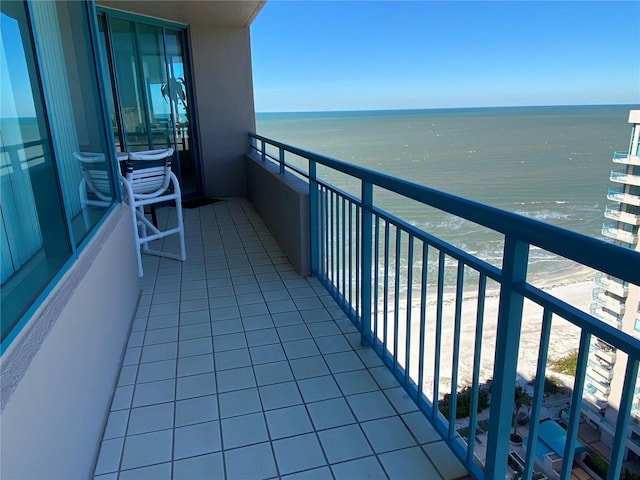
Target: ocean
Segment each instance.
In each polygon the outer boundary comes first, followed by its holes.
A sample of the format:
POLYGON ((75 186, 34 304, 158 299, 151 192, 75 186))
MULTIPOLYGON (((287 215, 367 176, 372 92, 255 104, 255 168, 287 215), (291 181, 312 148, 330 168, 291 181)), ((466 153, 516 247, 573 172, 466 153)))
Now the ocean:
MULTIPOLYGON (((614 151, 628 151, 631 128, 627 122, 629 110, 640 107, 627 105, 609 106, 575 106, 475 108, 381 111, 281 113, 260 113, 256 114, 257 134, 334 158, 359 165, 446 192, 539 220, 592 237, 600 238, 605 206, 611 202, 606 199, 607 188, 615 186, 608 178, 616 165, 611 161, 614 151)), ((502 243, 499 236, 476 225, 393 196, 376 193, 376 203, 389 212, 400 215, 411 223, 495 264, 500 264, 502 243)), ((532 248, 529 270, 531 274, 547 277, 564 275, 574 266, 550 253, 532 248)), ((355 194, 359 184, 347 178, 328 175, 329 182, 355 194)))

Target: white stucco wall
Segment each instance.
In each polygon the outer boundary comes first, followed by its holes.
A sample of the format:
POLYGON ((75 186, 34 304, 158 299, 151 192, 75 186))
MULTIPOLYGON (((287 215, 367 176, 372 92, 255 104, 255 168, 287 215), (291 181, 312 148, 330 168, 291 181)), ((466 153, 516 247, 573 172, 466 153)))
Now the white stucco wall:
POLYGON ((4 479, 75 479, 91 477, 122 358, 140 292, 130 215, 127 208, 120 205, 109 217, 73 265, 2 357, 0 368, 2 386, 0 422, 0 476, 4 479))
POLYGON ((202 162, 205 191, 209 197, 246 196, 244 155, 248 150, 248 131, 255 132, 255 117, 252 77, 250 38, 249 27, 214 27, 191 24, 189 28, 195 98, 199 130, 200 152, 202 162))

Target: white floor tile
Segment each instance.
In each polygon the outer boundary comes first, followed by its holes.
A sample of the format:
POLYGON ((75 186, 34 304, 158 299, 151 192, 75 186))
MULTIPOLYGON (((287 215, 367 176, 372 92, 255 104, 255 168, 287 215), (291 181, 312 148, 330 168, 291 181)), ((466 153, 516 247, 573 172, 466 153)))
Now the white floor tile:
POLYGON ((215 452, 221 450, 220 428, 219 421, 210 422, 176 428, 175 430, 174 449, 174 459, 176 460, 215 452))
POLYGON ((125 441, 122 459, 122 470, 130 469, 171 461, 172 449, 173 430, 164 430, 140 435, 127 436, 125 441))
POLYGON ((218 405, 216 395, 205 396, 180 400, 175 403, 175 426, 179 427, 188 425, 216 420, 219 418, 218 411, 218 405))
POLYGON ((176 393, 176 399, 179 400, 213 394, 216 393, 216 382, 214 372, 196 375, 177 378, 176 393))
POLYGON ((321 401, 307 404, 307 408, 311 417, 313 423, 316 430, 321 430, 343 426, 355 423, 356 420, 344 398, 340 397, 321 401))
POLYGON ((174 401, 176 380, 172 378, 167 380, 137 384, 133 396, 133 407, 137 407, 172 401, 174 401))
POLYGON ((216 371, 219 371, 233 369, 241 367, 246 367, 251 365, 251 358, 249 354, 249 350, 245 348, 240 349, 218 352, 215 355, 215 365, 216 371))
POLYGON ((125 470, 120 473, 119 480, 147 480, 151 478, 158 479, 167 479, 171 477, 171 462, 161 464, 129 470, 125 470))
POLYGON ((244 480, 248 479, 257 480, 271 478, 277 476, 277 471, 271 446, 268 442, 231 450, 225 450, 224 455, 226 464, 228 480, 244 480), (246 460, 251 458, 251 462, 246 460))
POLYGON ((392 480, 403 480, 413 478, 426 478, 434 480, 439 480, 442 478, 429 460, 424 452, 418 447, 414 447, 408 449, 400 450, 379 455, 380 461, 392 480))
POLYGON ((263 413, 252 414, 223 419, 221 423, 222 427, 222 438, 225 449, 231 449, 268 441, 269 437, 263 413))
POLYGON ((299 380, 330 374, 329 370, 321 356, 315 356, 313 357, 309 357, 291 360, 290 364, 296 379, 299 380))
POLYGON ((328 375, 329 376, 323 376, 300 380, 297 383, 305 402, 312 402, 341 396, 342 394, 338 386, 333 377, 328 375))
POLYGON ((277 463, 281 474, 284 475, 323 466, 326 462, 321 448, 315 434, 307 434, 275 441, 273 444, 277 463))
POLYGON ((281 383, 259 387, 259 392, 263 407, 265 411, 280 408, 302 404, 302 398, 298 390, 297 384, 294 382, 288 382, 286 383, 281 383))
POLYGON ((224 467, 221 452, 209 454, 180 460, 173 462, 173 473, 172 480, 190 480, 212 478, 224 478, 224 467))
POLYGON ((127 435, 133 435, 155 431, 169 429, 173 427, 174 413, 174 403, 170 402, 142 407, 132 409, 130 414, 129 423, 127 430, 127 435))
POLYGON ((294 377, 289 365, 287 362, 275 362, 265 364, 255 365, 254 368, 255 376, 258 386, 261 386, 279 383, 291 381, 294 377))
POLYGON ((375 456, 370 456, 350 461, 332 465, 332 469, 336 480, 352 480, 357 478, 384 479, 388 478, 381 466, 379 462, 375 456))
POLYGON ((252 389, 241 390, 220 394, 218 395, 220 413, 220 417, 224 418, 252 413, 261 411, 262 409, 257 388, 250 388, 252 389))
POLYGON ((373 454, 373 452, 359 426, 355 424, 317 432, 325 452, 330 463, 335 463, 345 461, 367 456, 373 454))
POLYGON ((376 391, 377 392, 372 392, 348 396, 347 400, 358 421, 365 421, 390 416, 395 414, 395 411, 382 392, 376 391))
POLYGON ((312 432, 313 428, 305 407, 300 405, 269 411, 265 413, 270 437, 273 440, 302 434, 312 432))
MULTIPOLYGON (((201 210, 184 212, 189 259, 186 263, 145 257, 144 293, 136 316, 96 466, 95 478, 105 480, 145 478, 309 479, 406 478, 450 479, 466 475, 464 467, 451 456, 448 448, 373 350, 361 347, 360 334, 317 279, 299 276, 246 200, 241 199, 221 202, 201 210)), ((166 242, 164 248, 177 249, 177 242, 166 242)))
POLYGON ((413 446, 416 446, 416 442, 410 432, 399 417, 394 416, 362 423, 360 425, 376 453, 381 453, 413 446))
POLYGON ((256 379, 252 367, 243 367, 230 370, 217 371, 216 375, 217 379, 217 388, 219 393, 224 393, 236 390, 240 390, 250 388, 256 386, 256 379))
POLYGON ((285 352, 282 344, 268 344, 270 345, 258 346, 250 348, 251 360, 254 365, 269 363, 286 360, 285 352))

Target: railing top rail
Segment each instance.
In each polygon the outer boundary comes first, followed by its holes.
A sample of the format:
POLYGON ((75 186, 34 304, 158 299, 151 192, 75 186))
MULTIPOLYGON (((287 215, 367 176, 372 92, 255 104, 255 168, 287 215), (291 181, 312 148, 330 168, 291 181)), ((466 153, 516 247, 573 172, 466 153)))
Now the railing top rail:
POLYGON ((640 284, 640 254, 631 250, 536 220, 460 197, 395 177, 286 144, 255 134, 249 136, 317 163, 393 192, 486 227, 582 264, 607 273, 635 284, 640 284))

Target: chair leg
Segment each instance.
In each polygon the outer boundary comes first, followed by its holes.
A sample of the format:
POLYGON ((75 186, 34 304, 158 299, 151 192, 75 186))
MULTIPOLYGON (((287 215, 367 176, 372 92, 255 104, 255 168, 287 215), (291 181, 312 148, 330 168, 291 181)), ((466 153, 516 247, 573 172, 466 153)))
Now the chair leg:
POLYGON ((140 237, 138 228, 138 224, 136 212, 136 207, 130 204, 130 211, 132 218, 135 247, 139 278, 142 278, 144 274, 142 265, 140 237))
POLYGON ((181 261, 186 261, 186 253, 184 233, 184 228, 183 215, 181 201, 180 197, 177 197, 176 202, 176 209, 178 225, 180 228, 179 234, 180 248, 180 257, 181 261))

